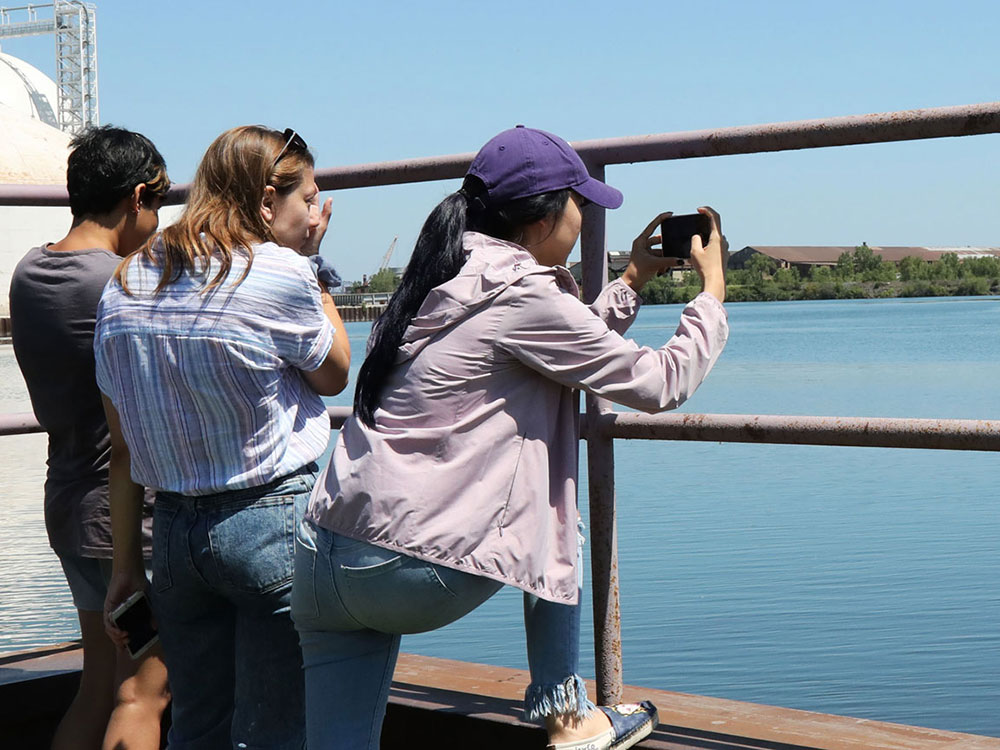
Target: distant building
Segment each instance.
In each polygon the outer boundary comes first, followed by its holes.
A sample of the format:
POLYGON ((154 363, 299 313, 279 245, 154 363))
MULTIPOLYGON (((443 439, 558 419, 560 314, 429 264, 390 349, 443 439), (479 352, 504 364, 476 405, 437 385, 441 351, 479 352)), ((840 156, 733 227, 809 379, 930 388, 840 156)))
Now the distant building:
MULTIPOLYGON (((838 260, 844 252, 854 252, 855 246, 747 246, 730 256, 729 268, 738 269, 744 268, 751 257, 756 254, 763 254, 777 261, 780 267, 794 267, 804 276, 814 266, 836 266, 838 260)), ((944 253, 953 253, 961 259, 988 256, 1000 256, 1000 247, 935 247, 913 246, 869 246, 872 251, 886 261, 897 262, 908 256, 913 256, 929 261, 939 260, 944 253)))
MULTIPOLYGON (((804 277, 813 266, 835 267, 841 255, 855 251, 855 246, 747 246, 730 255, 728 267, 732 269, 742 269, 754 254, 763 254, 777 261, 779 268, 795 267, 804 277)), ((897 262, 908 256, 914 256, 929 261, 936 261, 946 253, 953 253, 960 259, 990 256, 1000 257, 1000 247, 936 247, 914 246, 869 246, 872 251, 887 261, 897 262)), ((610 278, 616 278, 622 274, 628 265, 631 253, 625 251, 610 251, 608 255, 608 269, 610 278)), ((670 270, 670 276, 679 281, 685 273, 692 270, 690 261, 670 270)), ((577 283, 582 282, 582 263, 576 262, 567 266, 577 283)))
MULTIPOLYGON (((608 264, 609 278, 618 278, 623 274, 629 263, 631 254, 629 251, 609 251, 608 256, 608 264)), ((676 280, 680 280, 684 273, 692 270, 688 260, 683 265, 670 268, 669 275, 676 280)), ((568 269, 578 284, 582 284, 582 263, 576 262, 568 264, 568 269)))
MULTIPOLYGON (((630 253, 625 251, 611 251, 607 253, 608 259, 608 268, 611 278, 616 278, 620 276, 628 266, 630 253)), ((582 262, 575 262, 568 264, 567 268, 578 284, 582 283, 582 262)))

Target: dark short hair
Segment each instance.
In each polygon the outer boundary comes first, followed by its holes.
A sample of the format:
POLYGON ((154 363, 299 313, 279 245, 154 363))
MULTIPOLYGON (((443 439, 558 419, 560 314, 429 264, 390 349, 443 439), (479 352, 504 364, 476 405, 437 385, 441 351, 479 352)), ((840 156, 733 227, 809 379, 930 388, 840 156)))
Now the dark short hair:
POLYGON ((107 214, 124 198, 131 194, 137 185, 147 185, 147 201, 158 195, 165 195, 170 185, 163 157, 149 139, 138 133, 109 125, 89 128, 72 139, 67 168, 67 185, 73 217, 107 214))

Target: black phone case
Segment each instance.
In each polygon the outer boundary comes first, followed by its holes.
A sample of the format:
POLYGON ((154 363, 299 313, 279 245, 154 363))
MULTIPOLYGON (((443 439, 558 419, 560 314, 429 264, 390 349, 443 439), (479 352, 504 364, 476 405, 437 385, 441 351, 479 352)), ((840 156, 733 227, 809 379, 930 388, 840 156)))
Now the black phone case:
POLYGON ((686 259, 690 257, 690 240, 695 234, 700 235, 703 245, 707 245, 711 232, 711 219, 703 214, 691 214, 667 217, 661 224, 662 250, 660 254, 664 257, 670 257, 686 259))

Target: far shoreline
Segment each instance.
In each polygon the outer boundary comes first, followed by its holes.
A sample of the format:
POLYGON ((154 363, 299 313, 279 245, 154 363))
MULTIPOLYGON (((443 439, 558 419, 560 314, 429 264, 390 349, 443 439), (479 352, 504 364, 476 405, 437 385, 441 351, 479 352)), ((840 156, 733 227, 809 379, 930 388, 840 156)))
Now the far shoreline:
MULTIPOLYGON (((840 296, 835 294, 828 296, 798 294, 796 297, 794 293, 803 290, 792 290, 794 296, 743 296, 730 293, 737 290, 737 286, 726 287, 726 304, 735 304, 741 302, 809 302, 839 300, 915 299, 956 299, 982 297, 1000 297, 1000 289, 964 294, 953 291, 936 294, 900 294, 898 289, 894 290, 884 288, 890 284, 894 284, 898 287, 903 286, 906 282, 889 282, 883 284, 881 289, 874 289, 863 294, 855 294, 851 293, 840 296)), ((674 305, 687 304, 683 302, 644 302, 643 305, 674 305)), ((874 286, 870 283, 865 282, 860 286, 874 286)))
MULTIPOLYGON (((942 282, 914 286, 912 282, 844 282, 832 284, 809 284, 791 289, 761 289, 743 285, 728 285, 725 303, 849 300, 898 299, 937 299, 987 297, 1000 297, 1000 287, 989 288, 985 291, 973 288, 960 288, 960 283, 942 282)), ((653 301, 644 299, 644 305, 673 304, 686 304, 685 300, 653 301)))

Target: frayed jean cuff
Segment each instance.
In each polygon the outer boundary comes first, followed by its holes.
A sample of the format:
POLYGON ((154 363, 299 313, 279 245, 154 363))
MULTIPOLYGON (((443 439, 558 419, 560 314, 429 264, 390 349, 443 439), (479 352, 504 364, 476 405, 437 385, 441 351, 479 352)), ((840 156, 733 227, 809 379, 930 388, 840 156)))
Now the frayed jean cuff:
POLYGON ((584 719, 596 706, 588 699, 585 683, 581 677, 574 674, 567 678, 564 682, 538 685, 532 684, 526 690, 524 704, 525 714, 528 720, 536 721, 551 715, 570 715, 584 719))

